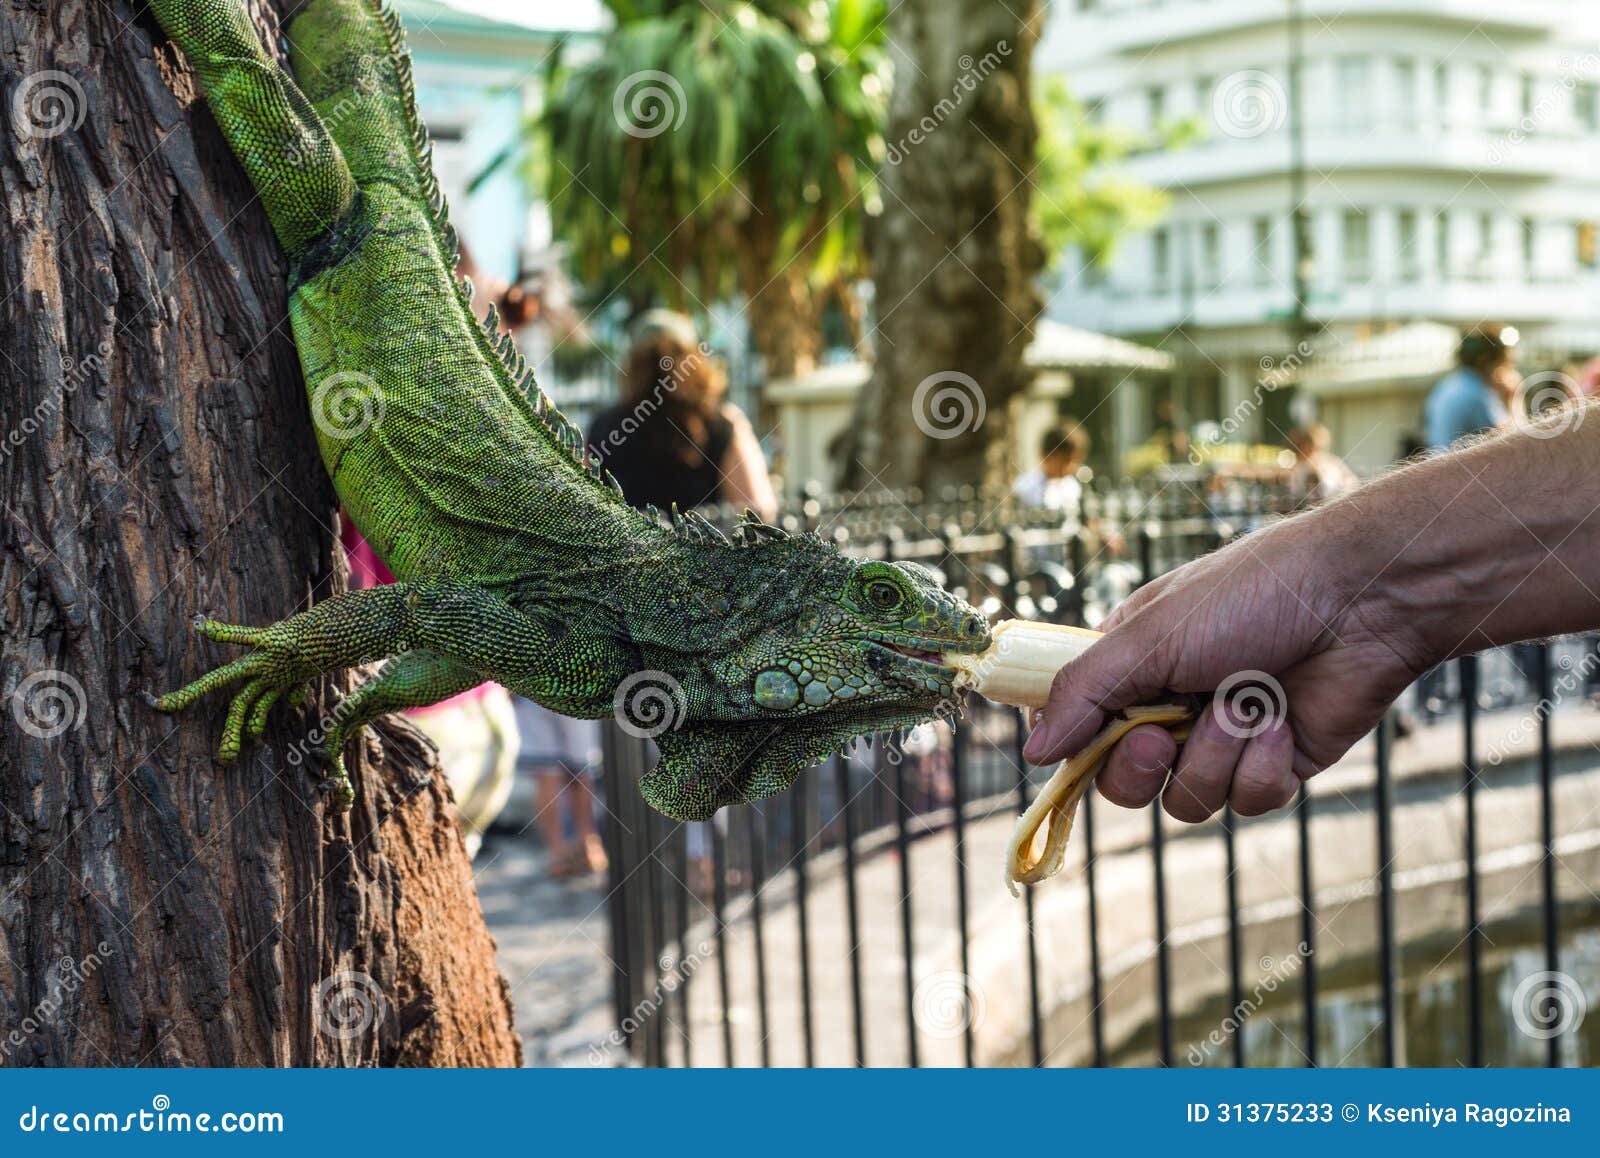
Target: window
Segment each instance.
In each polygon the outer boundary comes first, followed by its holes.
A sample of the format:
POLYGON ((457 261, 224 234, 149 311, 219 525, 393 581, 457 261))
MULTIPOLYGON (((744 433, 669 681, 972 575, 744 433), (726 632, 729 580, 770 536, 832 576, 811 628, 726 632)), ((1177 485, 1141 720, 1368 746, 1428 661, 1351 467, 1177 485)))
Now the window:
POLYGON ((1593 222, 1579 222, 1576 227, 1576 250, 1578 263, 1583 269, 1592 270, 1597 267, 1597 225, 1593 222))
POLYGON ((1585 131, 1592 133, 1600 130, 1600 109, 1597 109, 1597 95, 1600 91, 1594 83, 1585 82, 1577 85, 1573 91, 1574 116, 1585 131))
POLYGON ((1524 280, 1531 282, 1537 279, 1537 247, 1538 233, 1536 220, 1524 217, 1521 222, 1521 263, 1524 280))
POLYGON ((1151 238, 1151 264, 1152 286, 1155 293, 1162 294, 1169 292, 1171 275, 1171 234, 1168 228, 1160 228, 1153 231, 1151 238))
POLYGON ((1419 219, 1416 211, 1407 209, 1397 212, 1398 255, 1396 260, 1401 281, 1414 282, 1420 278, 1421 270, 1419 219))
POLYGON ((1520 106, 1521 116, 1530 121, 1534 118, 1537 102, 1536 79, 1532 74, 1523 74, 1521 78, 1520 106))
POLYGON ((1478 215, 1477 224, 1476 255, 1474 274, 1481 279, 1488 279, 1493 271, 1495 252, 1493 232, 1494 223, 1492 214, 1486 212, 1478 215))
POLYGON ((1217 289, 1222 283, 1221 227, 1214 221, 1203 223, 1200 229, 1200 283, 1207 289, 1217 289))
POLYGON ((1417 83, 1417 71, 1415 61, 1408 58, 1396 58, 1393 67, 1393 77, 1396 120, 1401 127, 1410 128, 1416 125, 1417 83))
POLYGON ((1449 66, 1441 62, 1434 68, 1434 93, 1435 119, 1441 125, 1448 126, 1453 120, 1452 98, 1449 66))
POLYGON ((1342 265, 1343 279, 1348 282, 1366 281, 1370 276, 1371 240, 1370 220, 1364 210, 1346 210, 1343 215, 1343 246, 1342 265))
POLYGON ((1154 86, 1147 90, 1148 123, 1153 128, 1159 128, 1166 118, 1166 93, 1164 88, 1160 86, 1154 86))
POLYGON ((1344 56, 1337 60, 1337 97, 1341 123, 1350 127, 1363 127, 1370 122, 1370 100, 1369 59, 1363 56, 1344 56))
POLYGON ((1487 65, 1480 65, 1477 69, 1477 83, 1478 105, 1480 113, 1489 114, 1493 112, 1494 102, 1494 76, 1492 68, 1487 65))
POLYGON ((1274 249, 1275 233, 1272 219, 1268 217, 1258 217, 1252 223, 1252 280, 1257 287, 1266 287, 1272 285, 1275 260, 1274 249))
POLYGON ((1440 212, 1434 219, 1435 269, 1440 280, 1449 280, 1455 273, 1450 235, 1450 219, 1447 213, 1440 212))
POLYGON ((1197 78, 1195 84, 1195 116, 1204 117, 1210 115, 1214 98, 1215 82, 1214 78, 1208 75, 1204 75, 1197 78))

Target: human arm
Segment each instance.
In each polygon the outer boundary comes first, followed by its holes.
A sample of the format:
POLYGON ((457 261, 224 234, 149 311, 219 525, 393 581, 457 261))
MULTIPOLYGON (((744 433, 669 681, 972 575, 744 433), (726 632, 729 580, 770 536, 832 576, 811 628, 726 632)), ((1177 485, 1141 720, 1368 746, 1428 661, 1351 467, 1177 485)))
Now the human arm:
POLYGON ((1199 821, 1228 802, 1245 815, 1287 804, 1302 780, 1333 763, 1376 724, 1390 703, 1423 671, 1443 660, 1494 645, 1600 626, 1600 411, 1574 409, 1393 473, 1330 504, 1254 534, 1144 586, 1107 621, 1107 637, 1060 672, 1024 755, 1033 763, 1051 763, 1083 747, 1113 713, 1171 692, 1206 694, 1247 674, 1273 692, 1274 709, 1250 726, 1208 705, 1181 753, 1162 729, 1137 728, 1116 747, 1099 781, 1103 795, 1117 803, 1139 807, 1161 793, 1166 810, 1180 820, 1199 821))
POLYGON ((724 416, 732 423, 733 435, 721 465, 723 480, 720 497, 725 502, 740 509, 752 509, 766 521, 776 519, 777 503, 759 441, 748 419, 737 407, 730 405, 724 409, 724 416))

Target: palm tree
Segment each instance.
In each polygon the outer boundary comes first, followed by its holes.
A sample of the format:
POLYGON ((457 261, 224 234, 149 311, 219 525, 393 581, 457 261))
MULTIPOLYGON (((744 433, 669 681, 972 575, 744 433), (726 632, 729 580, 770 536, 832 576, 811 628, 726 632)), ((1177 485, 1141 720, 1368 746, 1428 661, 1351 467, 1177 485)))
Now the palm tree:
POLYGON ((680 308, 704 307, 735 292, 746 300, 753 339, 772 378, 803 372, 813 365, 820 348, 819 307, 825 292, 864 268, 863 220, 876 210, 875 159, 880 156, 888 88, 882 0, 605 0, 616 20, 596 54, 583 61, 557 63, 539 124, 555 232, 570 248, 579 277, 638 302, 660 300, 680 308))
MULTIPOLYGON (((1094 124, 1059 82, 1036 84, 1031 55, 1047 10, 1043 0, 899 0, 887 22, 897 59, 912 63, 896 73, 886 137, 888 163, 880 175, 885 207, 873 225, 872 268, 875 285, 876 365, 836 464, 846 485, 922 486, 1009 482, 1012 401, 1028 387, 1032 376, 1024 357, 1041 304, 1040 275, 1070 244, 1092 260, 1103 262, 1120 236, 1160 215, 1165 203, 1160 193, 1116 178, 1111 169, 1133 149, 1145 144, 1094 124)), ((1176 132, 1160 136, 1177 144, 1176 132)))

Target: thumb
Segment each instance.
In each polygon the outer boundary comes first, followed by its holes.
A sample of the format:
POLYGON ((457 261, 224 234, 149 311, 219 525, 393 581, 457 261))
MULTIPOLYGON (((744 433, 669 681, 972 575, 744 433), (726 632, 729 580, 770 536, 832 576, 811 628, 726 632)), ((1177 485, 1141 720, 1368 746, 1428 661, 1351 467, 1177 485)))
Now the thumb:
POLYGON ((1038 724, 1024 746, 1023 757, 1032 764, 1048 764, 1062 760, 1085 746, 1103 728, 1108 715, 1156 696, 1168 685, 1168 665, 1159 659, 1162 650, 1150 616, 1135 616, 1114 629, 1055 675, 1046 706, 1038 714, 1038 724))

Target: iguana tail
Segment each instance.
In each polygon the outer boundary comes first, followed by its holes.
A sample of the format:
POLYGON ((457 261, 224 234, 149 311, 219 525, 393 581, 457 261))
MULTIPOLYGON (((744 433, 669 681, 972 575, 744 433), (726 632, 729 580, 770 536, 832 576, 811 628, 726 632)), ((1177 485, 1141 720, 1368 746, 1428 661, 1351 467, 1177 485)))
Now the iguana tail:
POLYGON ((383 180, 414 199, 429 200, 432 172, 425 154, 426 134, 415 108, 410 60, 404 49, 404 36, 398 17, 377 0, 310 0, 288 26, 290 62, 300 87, 328 125, 360 187, 383 180))
POLYGON ((278 239, 291 260, 297 260, 351 210, 358 186, 342 153, 321 117, 293 82, 265 52, 242 4, 235 0, 152 0, 151 8, 168 35, 181 49, 194 69, 214 115, 262 201, 278 239))

